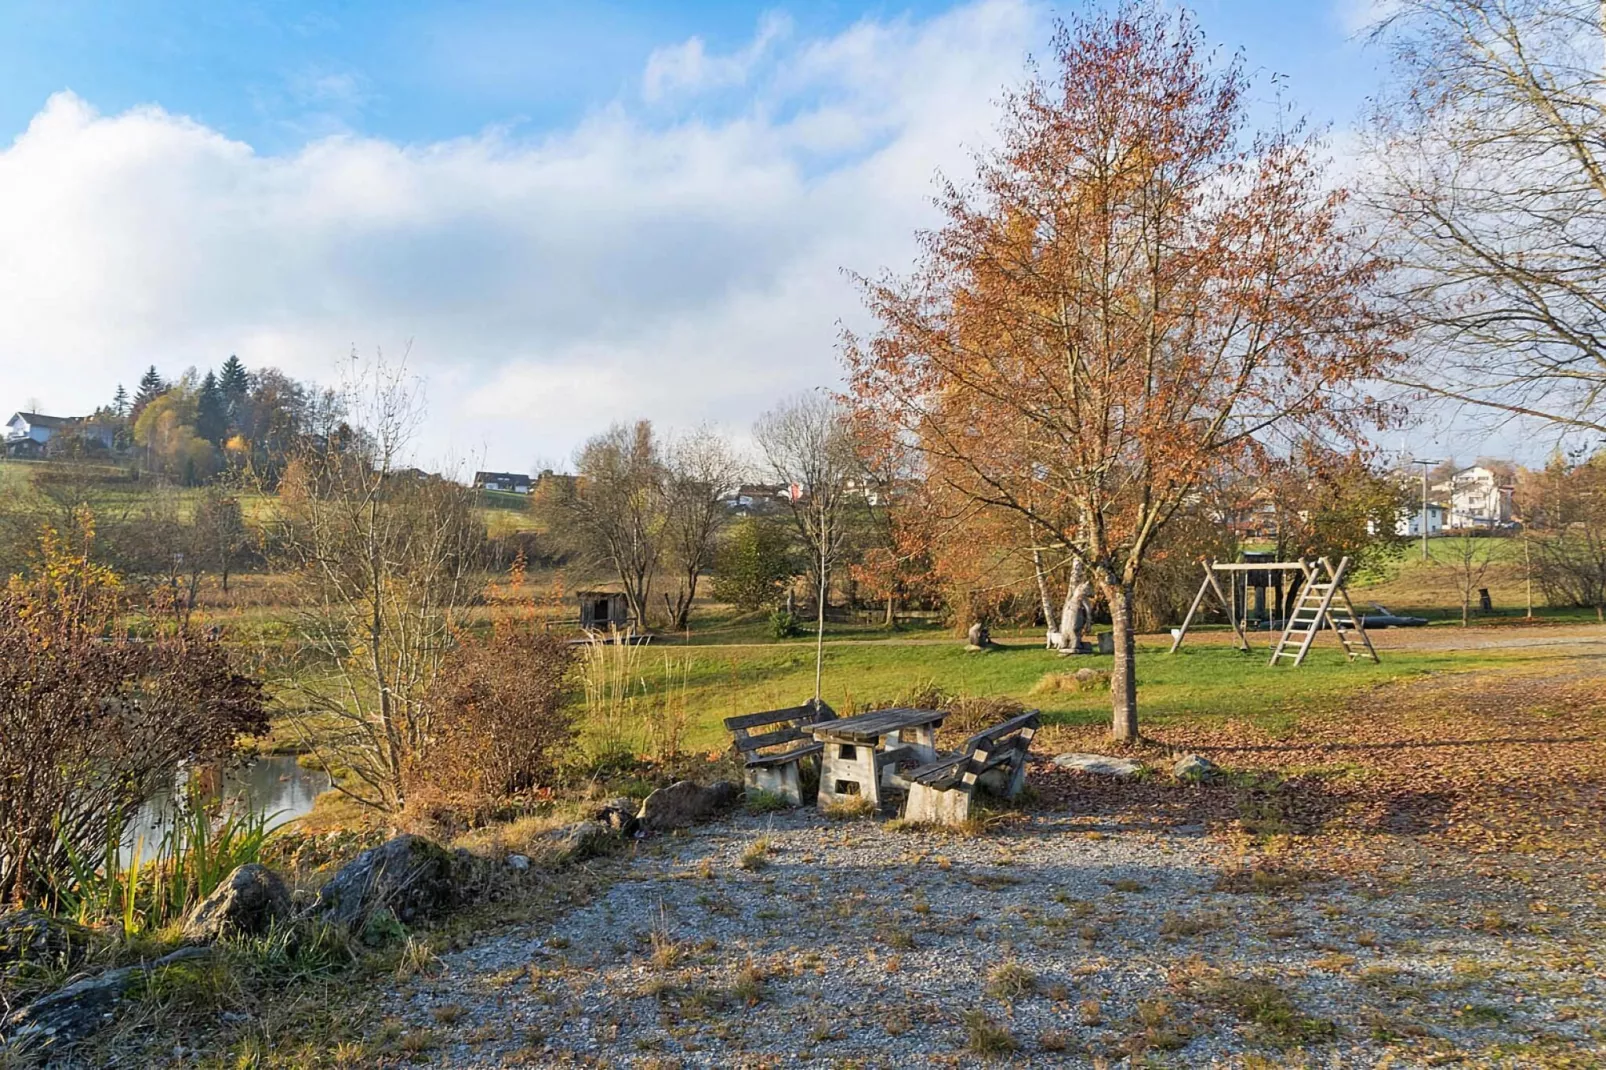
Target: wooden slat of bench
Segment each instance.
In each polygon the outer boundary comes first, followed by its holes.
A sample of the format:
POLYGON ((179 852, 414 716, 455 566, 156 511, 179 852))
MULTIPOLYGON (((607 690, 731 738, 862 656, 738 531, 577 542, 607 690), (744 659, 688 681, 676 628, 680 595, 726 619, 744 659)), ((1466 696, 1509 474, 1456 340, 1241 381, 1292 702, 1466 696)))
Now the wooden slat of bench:
POLYGON ((1041 717, 1040 711, 1032 710, 981 731, 971 736, 961 746, 960 750, 968 750, 983 742, 994 740, 1004 735, 1030 727, 1039 727, 1041 717))
POLYGON ((755 727, 760 727, 785 721, 798 721, 806 719, 811 722, 818 719, 817 712, 812 705, 806 704, 801 706, 736 716, 724 719, 724 724, 727 729, 733 731, 755 727))
POLYGON ((970 752, 966 751, 962 753, 951 755, 917 767, 903 774, 906 779, 924 783, 929 779, 940 776, 945 770, 950 770, 958 766, 969 758, 970 752))
POLYGON ((796 724, 785 728, 756 735, 737 734, 734 741, 738 751, 745 752, 760 750, 765 747, 780 745, 809 737, 796 724))
POLYGON ((746 765, 752 767, 763 767, 772 765, 783 764, 823 751, 823 744, 816 742, 812 742, 801 747, 776 754, 752 754, 746 760, 746 765))
POLYGON ((1013 763, 1022 747, 1019 737, 1012 739, 1006 737, 1039 726, 1041 712, 1033 710, 1016 716, 969 737, 957 752, 904 773, 904 778, 940 790, 947 790, 958 785, 968 771, 978 777, 989 771, 1013 763), (978 750, 985 750, 989 756, 983 761, 977 762, 974 756, 978 750))
POLYGON ((1014 756, 1012 750, 1006 749, 999 753, 990 755, 985 762, 976 762, 970 753, 956 757, 949 772, 943 772, 940 768, 920 778, 904 773, 905 779, 916 780, 925 786, 938 790, 949 790, 960 786, 967 773, 977 778, 992 770, 1010 765, 1014 756))

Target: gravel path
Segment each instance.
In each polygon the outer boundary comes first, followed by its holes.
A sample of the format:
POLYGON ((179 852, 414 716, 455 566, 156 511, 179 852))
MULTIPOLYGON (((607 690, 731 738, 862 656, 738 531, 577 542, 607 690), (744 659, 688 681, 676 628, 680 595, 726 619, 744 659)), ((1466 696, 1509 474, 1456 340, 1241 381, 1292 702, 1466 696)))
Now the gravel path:
POLYGON ((971 1065, 992 1057, 1021 1065, 1123 1064, 1128 1055, 1160 1065, 1318 1065, 1323 1066, 1428 1065, 1460 1055, 1480 1064, 1534 1065, 1567 1054, 1606 1055, 1606 982, 1599 939, 1602 888, 1579 881, 1577 895, 1537 902, 1520 886, 1421 872, 1365 884, 1269 869, 1244 870, 1228 845, 1197 827, 1152 831, 1055 813, 1016 817, 980 836, 898 830, 875 822, 833 823, 808 811, 729 820, 644 844, 609 891, 550 926, 502 932, 444 958, 440 969, 389 992, 391 1024, 421 1057, 446 1066, 866 1066, 971 1065))

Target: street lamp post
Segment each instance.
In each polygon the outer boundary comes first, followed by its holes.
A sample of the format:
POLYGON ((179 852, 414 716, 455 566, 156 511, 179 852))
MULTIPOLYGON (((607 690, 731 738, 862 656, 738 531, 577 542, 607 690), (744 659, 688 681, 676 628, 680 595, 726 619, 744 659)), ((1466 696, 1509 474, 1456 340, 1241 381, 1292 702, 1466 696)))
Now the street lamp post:
POLYGON ((1428 489, 1427 476, 1429 467, 1443 462, 1436 460, 1414 459, 1410 463, 1422 466, 1421 473, 1421 508, 1420 519, 1421 541, 1421 555, 1424 562, 1429 561, 1428 540, 1428 489))

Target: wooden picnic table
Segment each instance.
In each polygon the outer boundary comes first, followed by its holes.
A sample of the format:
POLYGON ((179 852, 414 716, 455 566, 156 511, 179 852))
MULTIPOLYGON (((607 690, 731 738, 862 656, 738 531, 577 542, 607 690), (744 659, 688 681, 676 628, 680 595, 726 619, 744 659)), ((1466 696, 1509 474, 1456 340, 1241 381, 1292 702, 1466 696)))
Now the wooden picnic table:
POLYGON ((822 808, 856 798, 866 798, 875 808, 880 806, 883 781, 890 787, 901 783, 895 769, 900 762, 919 764, 937 760, 936 731, 946 717, 948 711, 908 708, 892 708, 804 726, 823 745, 818 804, 822 808))

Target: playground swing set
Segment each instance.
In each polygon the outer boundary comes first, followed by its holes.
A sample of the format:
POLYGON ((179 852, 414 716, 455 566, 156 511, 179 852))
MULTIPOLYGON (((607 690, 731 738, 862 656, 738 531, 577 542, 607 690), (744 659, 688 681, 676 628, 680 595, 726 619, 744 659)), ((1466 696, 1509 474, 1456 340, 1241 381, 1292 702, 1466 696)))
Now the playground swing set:
POLYGON ((1207 593, 1213 593, 1231 624, 1239 647, 1247 653, 1252 651, 1243 625, 1247 622, 1248 590, 1255 589, 1258 612, 1264 616, 1266 588, 1274 588, 1281 607, 1284 574, 1297 572, 1304 581, 1268 663, 1275 666, 1281 658, 1291 658, 1294 666, 1302 664, 1318 633, 1329 626, 1337 636, 1350 662, 1366 656, 1376 663, 1380 660, 1365 630, 1364 619, 1355 612, 1344 583, 1350 560, 1346 555, 1335 567, 1329 559, 1224 563, 1213 560, 1202 563, 1204 579, 1180 628, 1175 630, 1170 654, 1179 649, 1207 593), (1228 579, 1231 595, 1225 592, 1217 578, 1219 573, 1228 579))

